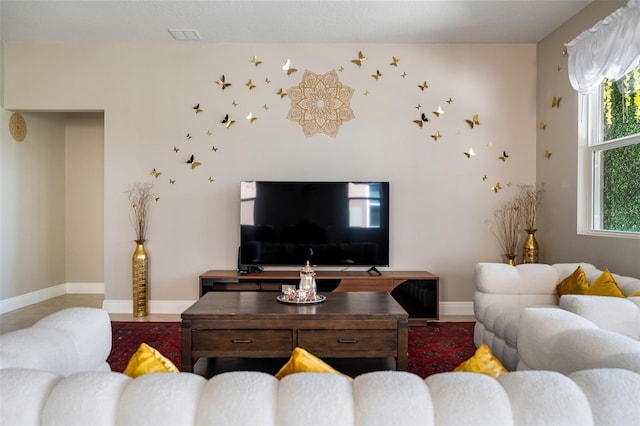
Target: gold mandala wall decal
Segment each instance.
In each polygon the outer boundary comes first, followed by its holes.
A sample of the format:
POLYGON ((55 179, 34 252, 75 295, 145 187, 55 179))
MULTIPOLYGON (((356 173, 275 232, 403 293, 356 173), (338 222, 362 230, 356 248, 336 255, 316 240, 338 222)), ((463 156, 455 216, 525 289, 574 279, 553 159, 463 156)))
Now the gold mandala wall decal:
POLYGON ((335 138, 341 125, 345 122, 355 118, 354 113, 350 106, 350 101, 354 93, 354 89, 341 83, 335 70, 328 71, 324 74, 317 74, 305 69, 300 84, 287 89, 287 94, 291 100, 291 107, 288 113, 287 118, 300 124, 306 137, 308 138, 317 134, 322 133, 335 138))

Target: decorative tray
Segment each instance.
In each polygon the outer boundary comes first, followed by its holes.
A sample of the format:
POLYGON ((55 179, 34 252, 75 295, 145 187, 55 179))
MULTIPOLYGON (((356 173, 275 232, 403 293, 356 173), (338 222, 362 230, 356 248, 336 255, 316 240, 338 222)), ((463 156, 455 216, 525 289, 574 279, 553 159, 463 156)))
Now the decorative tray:
POLYGON ((291 304, 316 304, 324 302, 326 300, 326 296, 319 294, 316 295, 314 299, 297 300, 289 298, 286 294, 282 294, 277 296, 277 300, 284 303, 291 304))

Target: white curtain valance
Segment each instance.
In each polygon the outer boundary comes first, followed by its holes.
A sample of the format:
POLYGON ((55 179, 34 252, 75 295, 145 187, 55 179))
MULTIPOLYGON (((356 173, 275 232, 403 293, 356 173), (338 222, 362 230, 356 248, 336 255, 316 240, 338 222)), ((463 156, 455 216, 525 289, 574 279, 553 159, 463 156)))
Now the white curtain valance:
POLYGON ((625 7, 619 9, 565 45, 568 53, 568 69, 570 82, 574 89, 582 94, 587 94, 600 85, 603 79, 617 80, 640 64, 640 0, 630 0, 625 7))

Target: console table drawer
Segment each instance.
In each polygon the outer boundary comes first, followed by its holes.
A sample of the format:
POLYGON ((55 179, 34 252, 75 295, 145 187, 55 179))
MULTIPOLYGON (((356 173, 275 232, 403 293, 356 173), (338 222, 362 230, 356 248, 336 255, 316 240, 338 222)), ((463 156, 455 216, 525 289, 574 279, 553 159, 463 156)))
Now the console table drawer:
POLYGON ((338 352, 358 352, 362 351, 370 354, 393 353, 397 352, 397 330, 299 330, 298 335, 298 345, 315 354, 330 354, 338 352))
POLYGON ((293 343, 292 332, 289 330, 202 330, 200 331, 194 330, 192 336, 193 351, 203 351, 212 350, 216 352, 226 352, 235 353, 239 351, 283 351, 288 354, 291 351, 293 343))

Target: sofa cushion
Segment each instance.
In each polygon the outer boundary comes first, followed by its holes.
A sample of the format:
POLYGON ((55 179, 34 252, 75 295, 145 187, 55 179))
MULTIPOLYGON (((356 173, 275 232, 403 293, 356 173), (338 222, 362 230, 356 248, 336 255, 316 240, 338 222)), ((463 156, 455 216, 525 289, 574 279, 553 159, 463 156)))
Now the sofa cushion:
POLYGON ((629 371, 617 369, 597 369, 578 371, 570 374, 569 378, 579 386, 586 396, 590 404, 594 424, 605 425, 616 425, 637 424, 640 417, 640 405, 637 398, 638 394, 637 388, 640 384, 640 376, 629 371))
POLYGON ((31 327, 0 335, 0 368, 30 368, 58 373, 66 376, 76 371, 80 360, 73 341, 69 334, 57 329, 37 328, 31 327))
POLYGON ((620 333, 640 341, 640 307, 628 299, 602 296, 565 295, 560 298, 559 304, 561 308, 574 313, 591 321, 600 328, 620 333))
POLYGON ((551 374, 545 371, 521 371, 502 376, 497 380, 505 389, 509 397, 513 415, 513 424, 530 425, 554 425, 565 424, 569 416, 573 425, 588 425, 592 423, 589 401, 581 391, 577 384, 562 374, 551 374), (548 391, 553 388, 553 392, 548 391))
POLYGON ((69 335, 73 343, 74 348, 78 355, 78 362, 73 371, 110 370, 105 362, 111 351, 112 341, 112 334, 111 323, 109 315, 105 310, 85 307, 72 307, 53 313, 43 318, 34 324, 32 328, 43 328, 60 330, 69 335))
POLYGON ((473 356, 462 363, 453 370, 456 372, 471 372, 484 374, 494 378, 497 378, 508 372, 499 360, 494 356, 489 348, 486 344, 482 344, 475 352, 473 356))

